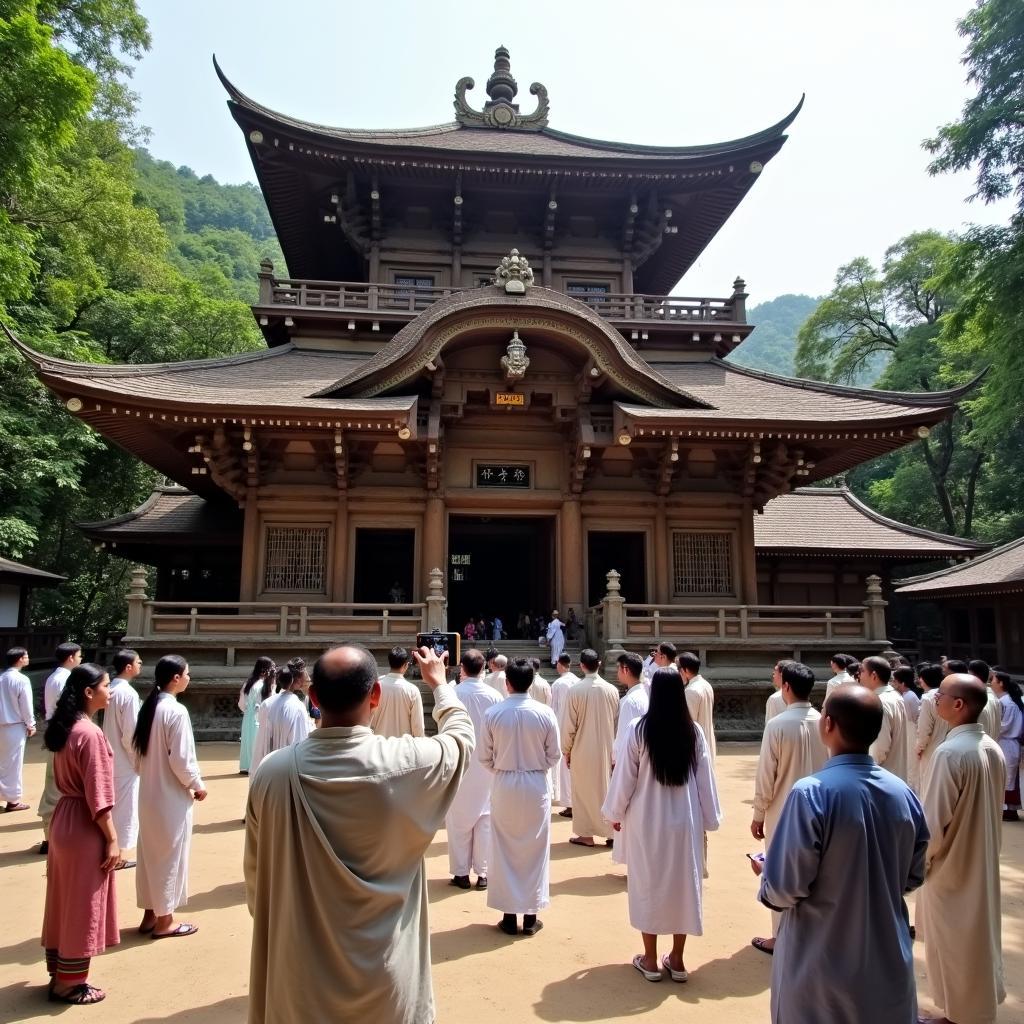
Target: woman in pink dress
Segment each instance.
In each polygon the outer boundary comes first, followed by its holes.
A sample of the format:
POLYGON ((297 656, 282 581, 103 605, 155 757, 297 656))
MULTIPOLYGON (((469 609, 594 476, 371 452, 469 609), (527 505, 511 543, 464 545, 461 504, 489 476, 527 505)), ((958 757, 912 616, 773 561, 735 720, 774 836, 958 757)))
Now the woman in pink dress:
POLYGON ((60 797, 51 821, 47 862, 47 883, 42 939, 50 981, 49 999, 81 1006, 104 1000, 105 992, 87 983, 91 958, 119 942, 114 874, 120 855, 111 813, 114 802, 113 753, 101 729, 91 720, 96 712, 107 707, 109 700, 109 677, 98 665, 85 663, 72 669, 45 733, 45 746, 54 753, 53 770, 60 797))

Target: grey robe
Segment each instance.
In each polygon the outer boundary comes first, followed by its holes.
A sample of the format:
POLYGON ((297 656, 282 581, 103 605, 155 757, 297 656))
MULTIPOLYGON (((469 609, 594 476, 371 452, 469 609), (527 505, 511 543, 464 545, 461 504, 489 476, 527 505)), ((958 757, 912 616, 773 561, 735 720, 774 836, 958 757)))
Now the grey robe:
POLYGON ((375 736, 368 727, 321 728, 301 742, 266 756, 252 780, 247 808, 244 868, 248 906, 253 918, 249 1013, 250 1024, 310 1024, 317 1021, 363 1021, 375 1024, 432 1024, 435 1014, 431 980, 426 878, 423 857, 456 793, 475 746, 472 721, 450 685, 444 684, 436 689, 434 716, 440 732, 433 738, 375 736))
POLYGON ((796 782, 782 810, 764 868, 759 898, 769 908, 783 912, 773 959, 771 1015, 772 1024, 915 1024, 917 1009, 912 947, 904 894, 922 885, 928 833, 921 804, 909 787, 866 755, 844 755, 831 758, 819 772, 796 782))

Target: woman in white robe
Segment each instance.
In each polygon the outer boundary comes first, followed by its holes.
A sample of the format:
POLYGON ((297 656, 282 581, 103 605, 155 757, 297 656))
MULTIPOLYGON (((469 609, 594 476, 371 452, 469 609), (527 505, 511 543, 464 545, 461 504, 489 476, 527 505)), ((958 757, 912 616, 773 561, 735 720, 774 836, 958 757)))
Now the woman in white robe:
POLYGON ((687 708, 682 677, 676 671, 659 669, 652 678, 649 710, 632 728, 617 759, 602 813, 616 827, 623 823, 629 869, 628 896, 630 923, 642 933, 644 953, 633 957, 633 965, 650 981, 661 980, 663 967, 675 981, 686 981, 683 953, 687 934, 703 934, 702 898, 703 832, 717 830, 722 819, 707 743, 699 726, 694 723, 687 708), (661 934, 673 935, 672 952, 657 960, 657 938, 661 934))
POLYGON ((272 679, 277 669, 272 659, 266 656, 258 656, 255 661, 251 674, 240 689, 237 706, 243 715, 240 740, 239 773, 247 775, 252 769, 252 758, 257 735, 259 709, 265 694, 268 697, 272 691, 272 685, 266 685, 268 678, 272 679))
POLYGON ((545 636, 550 648, 550 662, 552 667, 556 667, 558 660, 564 649, 565 641, 564 626, 559 617, 558 611, 554 610, 552 614, 552 618, 546 627, 545 636))
POLYGON ((186 660, 173 654, 161 658, 154 669, 155 685, 141 709, 133 743, 140 759, 140 834, 136 869, 137 905, 145 912, 138 931, 156 938, 191 935, 198 930, 194 924, 174 924, 173 911, 186 901, 194 800, 204 800, 207 792, 199 770, 190 718, 186 709, 176 699, 187 687, 190 679, 186 660))

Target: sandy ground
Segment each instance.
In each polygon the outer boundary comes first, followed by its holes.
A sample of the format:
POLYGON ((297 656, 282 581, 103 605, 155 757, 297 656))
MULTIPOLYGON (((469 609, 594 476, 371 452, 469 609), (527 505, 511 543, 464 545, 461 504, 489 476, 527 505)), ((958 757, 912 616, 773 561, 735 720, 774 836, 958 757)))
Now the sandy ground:
MULTIPOLYGON (((756 884, 743 853, 757 848, 748 832, 756 747, 748 743, 719 746, 718 779, 727 821, 710 839, 711 876, 705 891, 706 935, 689 939, 686 959, 690 982, 647 984, 628 963, 642 945, 628 923, 623 868, 612 864, 607 849, 584 850, 568 844, 571 823, 554 816, 550 907, 542 916, 546 927, 536 937, 509 939, 493 928, 497 915, 485 907, 485 894, 452 889, 448 884, 446 836, 439 832, 428 854, 434 980, 439 1022, 479 1022, 636 1020, 735 1024, 768 1021, 771 959, 750 947, 749 938, 770 928, 768 913, 753 900, 756 884)), ((44 860, 33 851, 41 836, 38 819, 30 812, 0 817, 0 923, 0 1022, 37 1021, 65 1013, 103 1019, 106 1024, 161 1021, 229 1024, 245 1021, 250 928, 241 879, 242 824, 247 782, 237 775, 237 744, 208 744, 199 751, 210 796, 196 808, 189 905, 179 917, 201 926, 196 936, 154 944, 134 932, 138 922, 132 872, 118 873, 122 945, 94 961, 92 980, 109 991, 101 1010, 79 1009, 46 1002, 39 935, 44 895, 44 860)), ((1003 829, 1003 937, 1009 998, 999 1014, 999 1024, 1024 1021, 1024 822, 1003 829)), ((26 801, 34 805, 42 784, 42 754, 38 739, 31 742, 26 771, 26 801)), ((921 943, 915 947, 922 1009, 930 1009, 921 943)), ((296 950, 295 961, 280 968, 301 971, 303 950, 296 950)))

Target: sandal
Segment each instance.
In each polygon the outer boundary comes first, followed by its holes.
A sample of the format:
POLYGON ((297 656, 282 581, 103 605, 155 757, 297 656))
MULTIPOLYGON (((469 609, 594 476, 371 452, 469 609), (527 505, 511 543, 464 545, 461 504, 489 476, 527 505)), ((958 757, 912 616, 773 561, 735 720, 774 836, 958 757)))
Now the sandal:
POLYGON ((673 982, 683 983, 688 980, 688 972, 684 969, 680 971, 674 970, 670 965, 670 954, 664 954, 661 961, 663 966, 668 972, 673 982))
POLYGON ((652 982, 660 982, 663 976, 661 971, 649 971, 644 965, 644 954, 637 954, 632 960, 632 966, 640 972, 647 981, 652 982))
POLYGON ((102 990, 83 982, 66 993, 59 993, 54 989, 49 990, 48 999, 53 1002, 60 1002, 72 1005, 91 1005, 105 1000, 106 993, 102 990))
POLYGON ((8 803, 5 807, 3 812, 8 813, 23 811, 29 809, 29 805, 22 802, 16 802, 12 803, 8 803))
POLYGON ((188 923, 182 922, 175 927, 172 931, 164 933, 157 933, 154 931, 151 936, 153 940, 163 939, 173 937, 185 937, 194 934, 198 931, 198 926, 188 923))
POLYGON ((767 945, 768 940, 759 937, 751 940, 751 945, 756 949, 765 954, 772 956, 774 951, 774 947, 767 945))
POLYGON ((592 841, 588 843, 577 837, 571 837, 569 841, 570 844, 581 846, 592 849, 596 847, 596 843, 592 841))

